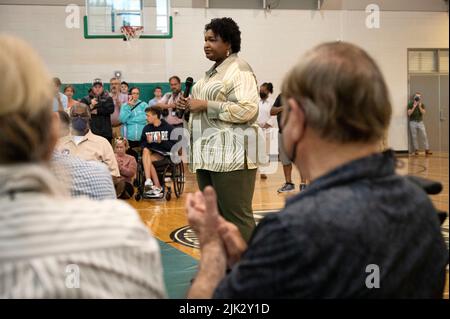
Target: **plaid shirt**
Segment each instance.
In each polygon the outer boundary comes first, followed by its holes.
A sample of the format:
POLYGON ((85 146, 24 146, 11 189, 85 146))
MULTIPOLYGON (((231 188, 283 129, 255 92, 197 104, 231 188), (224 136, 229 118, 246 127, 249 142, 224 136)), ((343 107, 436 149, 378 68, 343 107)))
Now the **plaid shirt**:
POLYGON ((70 185, 70 192, 73 197, 78 197, 85 196, 90 198, 99 200, 106 199, 115 199, 116 195, 111 175, 106 165, 95 161, 86 161, 76 157, 64 154, 58 152, 54 152, 52 166, 53 171, 56 176, 66 182, 66 185, 70 185))
POLYGON ((241 260, 221 282, 215 292, 215 298, 412 298, 442 298, 445 281, 446 266, 449 256, 440 228, 436 210, 425 192, 407 179, 395 174, 395 157, 391 150, 350 162, 317 179, 308 186, 306 190, 288 200, 285 208, 279 213, 269 215, 258 225, 241 260), (367 282, 372 282, 370 275, 375 274, 370 265, 378 266, 380 288, 369 289, 367 282))

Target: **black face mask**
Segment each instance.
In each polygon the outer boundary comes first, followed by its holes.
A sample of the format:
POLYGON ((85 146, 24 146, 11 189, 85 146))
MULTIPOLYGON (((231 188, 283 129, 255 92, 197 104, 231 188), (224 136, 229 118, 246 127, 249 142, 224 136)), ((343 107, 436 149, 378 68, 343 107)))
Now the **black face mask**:
POLYGON ((268 94, 263 92, 260 92, 259 94, 261 99, 266 99, 268 96, 268 94))
POLYGON ((88 120, 80 117, 76 117, 72 119, 72 126, 74 130, 80 133, 84 133, 87 131, 88 127, 88 120))

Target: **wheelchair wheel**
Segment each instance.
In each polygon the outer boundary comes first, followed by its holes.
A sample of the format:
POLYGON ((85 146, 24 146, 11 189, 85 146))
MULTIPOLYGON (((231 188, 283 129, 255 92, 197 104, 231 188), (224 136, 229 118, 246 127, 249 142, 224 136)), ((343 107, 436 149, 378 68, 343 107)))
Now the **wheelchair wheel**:
POLYGON ((139 202, 141 200, 141 196, 139 192, 135 194, 134 199, 139 202))
POLYGON ((173 185, 176 197, 179 198, 183 192, 184 188, 184 169, 183 162, 180 162, 180 163, 173 166, 172 171, 172 177, 173 185))

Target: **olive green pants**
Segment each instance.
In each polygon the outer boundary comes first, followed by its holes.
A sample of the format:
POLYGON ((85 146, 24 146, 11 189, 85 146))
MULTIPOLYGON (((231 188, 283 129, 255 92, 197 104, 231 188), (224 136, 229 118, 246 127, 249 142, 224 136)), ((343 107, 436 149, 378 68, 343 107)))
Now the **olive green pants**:
POLYGON ((253 215, 252 206, 252 201, 255 187, 256 169, 245 169, 229 172, 216 172, 205 170, 196 170, 197 181, 200 189, 202 192, 207 185, 213 186, 217 195, 218 207, 221 215, 228 221, 236 225, 240 231, 244 239, 248 241, 256 225, 253 215))

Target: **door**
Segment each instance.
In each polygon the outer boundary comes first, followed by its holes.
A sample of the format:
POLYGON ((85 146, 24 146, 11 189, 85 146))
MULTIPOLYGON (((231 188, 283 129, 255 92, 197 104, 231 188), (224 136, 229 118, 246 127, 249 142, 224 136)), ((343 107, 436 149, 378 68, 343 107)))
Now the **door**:
POLYGON ((449 80, 448 75, 440 75, 440 113, 441 145, 441 151, 448 153, 449 149, 449 80))

